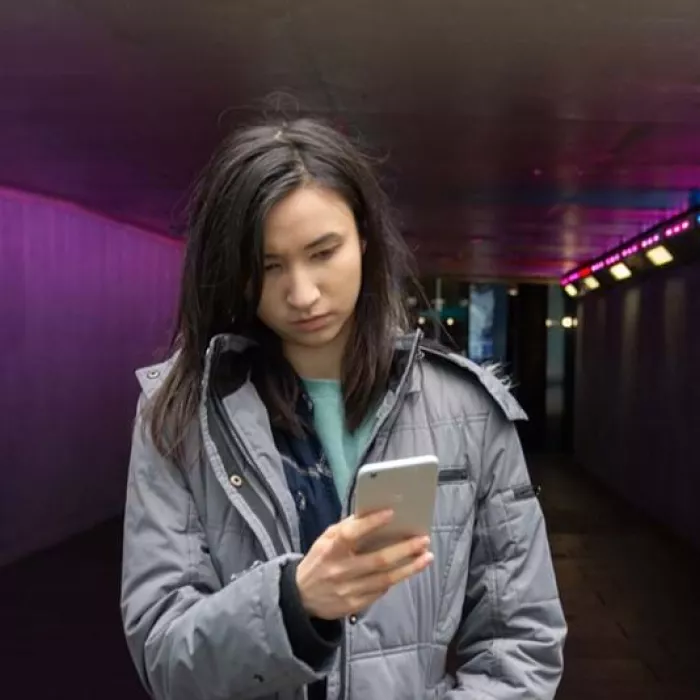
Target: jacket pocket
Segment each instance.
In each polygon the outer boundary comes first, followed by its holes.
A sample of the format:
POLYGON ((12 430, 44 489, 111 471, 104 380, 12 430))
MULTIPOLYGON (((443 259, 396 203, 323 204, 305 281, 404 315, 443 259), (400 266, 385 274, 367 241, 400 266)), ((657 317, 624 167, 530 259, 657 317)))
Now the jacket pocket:
POLYGON ((527 499, 539 496, 541 489, 539 486, 534 486, 530 483, 526 483, 512 488, 513 500, 517 501, 522 500, 527 500, 527 499))
POLYGON ((496 553, 496 560, 500 562, 507 573, 508 587, 504 583, 503 595, 507 597, 511 595, 518 605, 527 605, 549 600, 557 597, 556 581, 551 574, 551 560, 544 518, 538 498, 539 488, 528 483, 508 488, 493 504, 489 534, 492 551, 496 553))
POLYGON ((474 498, 474 483, 471 479, 468 467, 457 466, 443 467, 438 473, 438 483, 436 496, 434 526, 443 530, 457 529, 462 530, 472 510, 474 498))
POLYGON ((500 511, 502 519, 497 530, 505 538, 501 543, 503 551, 509 551, 511 556, 517 556, 525 554, 541 523, 541 508, 538 498, 539 488, 529 482, 525 482, 508 488, 502 491, 499 499, 501 506, 494 514, 500 511))
POLYGON ((468 468, 458 468, 446 468, 439 471, 438 476, 438 485, 451 484, 466 481, 468 477, 468 468))

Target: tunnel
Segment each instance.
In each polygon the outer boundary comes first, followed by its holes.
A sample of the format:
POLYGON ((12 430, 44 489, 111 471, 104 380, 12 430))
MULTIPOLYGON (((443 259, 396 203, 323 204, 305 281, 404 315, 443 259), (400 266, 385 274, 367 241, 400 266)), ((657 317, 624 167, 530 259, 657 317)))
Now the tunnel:
POLYGON ((410 327, 477 366, 492 368, 528 417, 516 426, 544 517, 567 633, 558 699, 666 700, 699 698, 700 460, 693 441, 700 419, 700 248, 700 3, 602 2, 423 1, 342 3, 332 0, 90 2, 24 0, 0 6, 0 437, 3 483, 0 493, 0 667, 4 698, 138 700, 148 698, 127 650, 119 607, 125 498, 135 411, 141 389, 134 371, 163 362, 171 349, 188 234, 187 198, 217 144, 235 128, 266 116, 322 118, 368 153, 418 267, 416 285, 406 299, 410 327))

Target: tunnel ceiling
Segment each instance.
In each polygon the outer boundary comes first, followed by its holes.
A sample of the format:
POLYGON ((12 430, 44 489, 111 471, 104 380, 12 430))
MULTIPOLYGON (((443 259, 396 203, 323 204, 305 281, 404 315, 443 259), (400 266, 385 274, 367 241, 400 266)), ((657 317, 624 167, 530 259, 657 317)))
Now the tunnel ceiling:
POLYGON ((359 132, 385 161, 382 166, 407 234, 427 273, 435 270, 486 277, 552 277, 686 205, 690 191, 700 183, 700 3, 689 0, 571 0, 420 0, 186 0, 26 0, 0 3, 0 184, 72 200, 113 217, 175 234, 174 222, 189 184, 219 138, 230 127, 277 103, 291 110, 295 102, 287 97, 269 99, 274 92, 294 96, 302 110, 324 115, 352 133, 359 132))

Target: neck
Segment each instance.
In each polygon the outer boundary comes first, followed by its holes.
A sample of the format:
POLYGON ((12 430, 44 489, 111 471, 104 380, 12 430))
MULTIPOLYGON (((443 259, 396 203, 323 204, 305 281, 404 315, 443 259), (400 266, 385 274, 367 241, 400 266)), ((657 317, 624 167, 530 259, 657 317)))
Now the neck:
POLYGON ((285 357, 299 376, 306 379, 340 380, 342 375, 342 365, 344 353, 350 332, 349 322, 331 342, 319 347, 310 347, 293 344, 289 344, 284 347, 285 357))

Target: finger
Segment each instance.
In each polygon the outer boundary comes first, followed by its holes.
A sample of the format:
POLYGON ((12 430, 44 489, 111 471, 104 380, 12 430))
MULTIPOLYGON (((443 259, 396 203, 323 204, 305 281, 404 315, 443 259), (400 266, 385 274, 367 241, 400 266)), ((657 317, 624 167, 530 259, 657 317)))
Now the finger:
POLYGON ((364 537, 389 523, 393 516, 393 511, 389 509, 375 512, 359 517, 353 515, 348 517, 339 524, 339 534, 344 541, 353 547, 364 537))
POLYGON ((394 586, 426 569, 433 561, 435 556, 430 552, 426 552, 421 555, 393 569, 377 572, 352 581, 352 599, 363 599, 369 597, 378 598, 394 586))
POLYGON ((407 559, 412 560, 424 554, 430 543, 430 536, 416 537, 402 541, 373 552, 357 556, 352 560, 349 574, 351 578, 365 577, 374 573, 394 569, 407 559))

